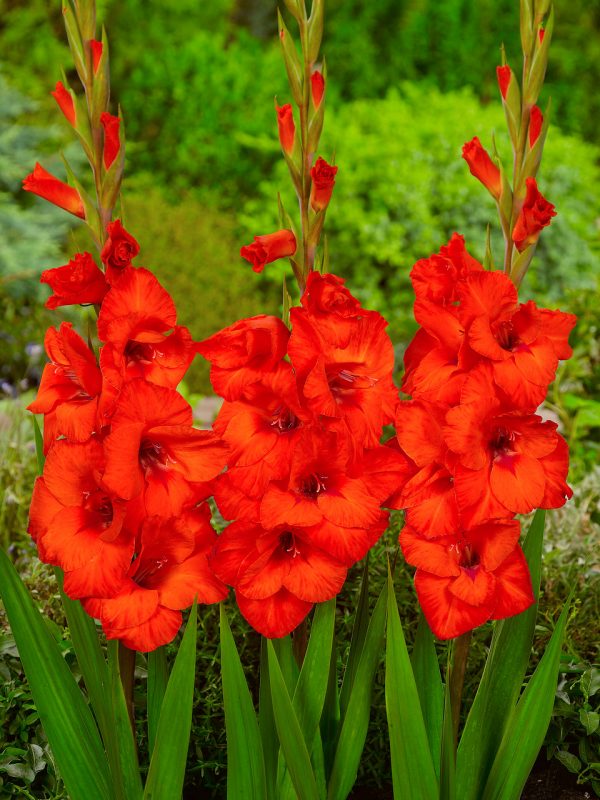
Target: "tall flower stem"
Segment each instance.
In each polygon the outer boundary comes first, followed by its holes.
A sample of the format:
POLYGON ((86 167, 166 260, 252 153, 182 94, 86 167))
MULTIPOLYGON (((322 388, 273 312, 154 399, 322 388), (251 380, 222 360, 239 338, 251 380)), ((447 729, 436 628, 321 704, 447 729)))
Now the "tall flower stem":
POLYGON ((449 663, 447 679, 449 686, 451 710, 452 714, 454 743, 456 748, 458 737, 458 730, 459 724, 465 673, 471 641, 472 632, 468 631, 455 639, 452 643, 449 658, 449 663))

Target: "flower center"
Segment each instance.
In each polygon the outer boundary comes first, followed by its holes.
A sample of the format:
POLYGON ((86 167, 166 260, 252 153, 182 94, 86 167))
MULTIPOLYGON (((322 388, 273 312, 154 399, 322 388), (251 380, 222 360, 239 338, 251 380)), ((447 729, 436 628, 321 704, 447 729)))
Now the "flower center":
POLYGON ((139 451, 139 462, 142 469, 146 472, 156 469, 165 470, 169 470, 169 464, 173 461, 170 457, 166 449, 158 442, 154 442, 145 438, 141 443, 139 451))
POLYGON ((495 458, 514 453, 515 434, 504 427, 498 427, 493 433, 489 446, 495 458))
POLYGON ((138 585, 143 586, 145 580, 154 575, 168 563, 167 557, 162 559, 149 559, 143 563, 136 573, 133 579, 138 585))
POLYGON ((511 351, 519 344, 519 337, 515 331, 511 321, 505 321, 497 324, 495 334, 496 339, 501 348, 507 351, 511 351))
POLYGON ((289 531, 286 531, 280 535, 279 540, 280 546, 283 551, 287 554, 294 558, 301 552, 297 549, 295 538, 293 533, 289 531))
POLYGON ((149 343, 144 343, 133 340, 129 340, 125 348, 124 354, 128 363, 135 362, 149 364, 152 362, 156 354, 154 347, 149 343))
POLYGON ((106 495, 102 489, 98 488, 90 492, 84 490, 83 495, 84 502, 83 505, 84 510, 93 514, 99 517, 99 522, 98 527, 105 529, 109 528, 113 521, 113 507, 111 499, 106 495))
POLYGON ((325 479, 326 481, 328 476, 322 476, 312 473, 303 480, 300 489, 301 493, 310 498, 316 498, 319 493, 326 491, 325 479))
POLYGON ((273 413, 271 418, 270 427, 278 433, 284 433, 299 427, 299 422, 297 418, 290 409, 279 406, 273 413))

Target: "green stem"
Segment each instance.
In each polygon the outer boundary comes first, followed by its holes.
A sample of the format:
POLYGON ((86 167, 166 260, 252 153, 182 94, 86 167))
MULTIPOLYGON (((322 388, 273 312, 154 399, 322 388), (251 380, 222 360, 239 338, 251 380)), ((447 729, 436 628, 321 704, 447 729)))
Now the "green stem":
POLYGON ((292 633, 292 646, 294 655, 297 663, 300 668, 302 667, 308 644, 308 634, 307 619, 305 618, 292 633))
POLYGON ((458 732, 465 674, 471 640, 472 632, 468 631, 452 641, 447 679, 449 686, 455 749, 458 741, 458 732))
POLYGON ((300 109, 302 163, 300 209, 301 217, 303 248, 303 270, 302 281, 304 285, 300 285, 300 290, 303 291, 306 280, 313 267, 314 257, 314 247, 311 246, 309 238, 310 230, 309 212, 310 192, 310 172, 312 164, 312 155, 308 150, 308 122, 311 86, 311 65, 307 59, 308 37, 308 29, 306 15, 306 10, 299 23, 301 46, 304 67, 303 88, 303 99, 300 109))
POLYGON ((119 640, 118 654, 120 675, 126 704, 134 739, 136 741, 134 701, 134 679, 136 655, 136 651, 128 648, 119 640))

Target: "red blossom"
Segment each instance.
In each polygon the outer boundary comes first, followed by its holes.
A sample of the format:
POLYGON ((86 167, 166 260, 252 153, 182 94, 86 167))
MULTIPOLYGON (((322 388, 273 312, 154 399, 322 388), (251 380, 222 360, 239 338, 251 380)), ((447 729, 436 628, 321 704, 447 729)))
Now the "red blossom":
POLYGON ((45 302, 45 306, 51 310, 61 306, 76 304, 100 304, 109 288, 104 275, 98 267, 90 254, 86 252, 77 254, 64 266, 43 271, 39 282, 49 285, 53 293, 45 302))

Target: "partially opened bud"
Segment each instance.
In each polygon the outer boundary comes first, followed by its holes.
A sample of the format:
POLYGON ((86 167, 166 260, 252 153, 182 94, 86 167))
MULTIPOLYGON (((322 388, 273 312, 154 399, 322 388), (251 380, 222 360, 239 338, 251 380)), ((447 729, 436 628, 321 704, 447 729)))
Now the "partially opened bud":
POLYGON ((55 89, 51 94, 55 99, 60 109, 71 126, 75 127, 76 123, 75 109, 73 99, 70 93, 60 81, 58 81, 55 89))
POLYGON ((310 172, 312 180, 310 199, 311 207, 317 212, 325 209, 329 204, 335 183, 335 177, 339 167, 329 165, 323 158, 319 157, 310 172))
POLYGON ((548 202, 538 190, 535 178, 531 177, 526 179, 527 194, 513 230, 512 238, 519 252, 521 252, 536 242, 542 229, 550 224, 551 218, 556 215, 555 206, 548 202))
POLYGON ((479 180, 497 200, 500 198, 502 188, 500 171, 497 165, 493 163, 488 153, 482 146, 478 137, 474 137, 471 141, 464 144, 462 150, 462 156, 467 163, 471 174, 479 180))
POLYGON ((295 135, 295 127, 292 108, 291 104, 285 104, 280 107, 275 102, 275 107, 277 114, 277 119, 280 143, 283 150, 287 155, 291 155, 293 151, 295 135))
POLYGON ((103 50, 103 46, 102 42, 93 39, 89 41, 92 55, 92 62, 94 73, 96 73, 99 65, 103 50))
POLYGON ((288 229, 283 229, 268 235, 255 236, 252 244, 242 247, 240 251, 240 255, 252 264, 253 271, 259 273, 263 271, 265 265, 278 259, 294 255, 296 251, 296 239, 294 233, 288 229))
POLYGON ((498 84, 500 89, 503 100, 506 100, 512 76, 512 71, 509 65, 505 65, 496 67, 498 84))
POLYGON ((321 71, 316 70, 311 73, 311 89, 313 102, 315 109, 318 109, 321 103, 325 87, 325 82, 324 77, 321 71))
POLYGON ((530 113, 529 130, 529 145, 532 149, 539 137, 542 127, 544 121, 542 112, 538 106, 534 105, 531 109, 530 113))
POLYGON ((104 144, 103 157, 105 169, 108 170, 120 151, 120 143, 119 132, 120 122, 119 118, 104 111, 100 117, 100 121, 104 129, 104 144))
POLYGON ((540 45, 542 44, 545 34, 545 28, 540 27, 538 31, 538 37, 540 45))
POLYGON ((78 217, 85 219, 84 207, 80 196, 76 189, 61 181, 45 170, 40 164, 36 163, 34 171, 23 180, 23 189, 39 196, 73 214, 78 217))

